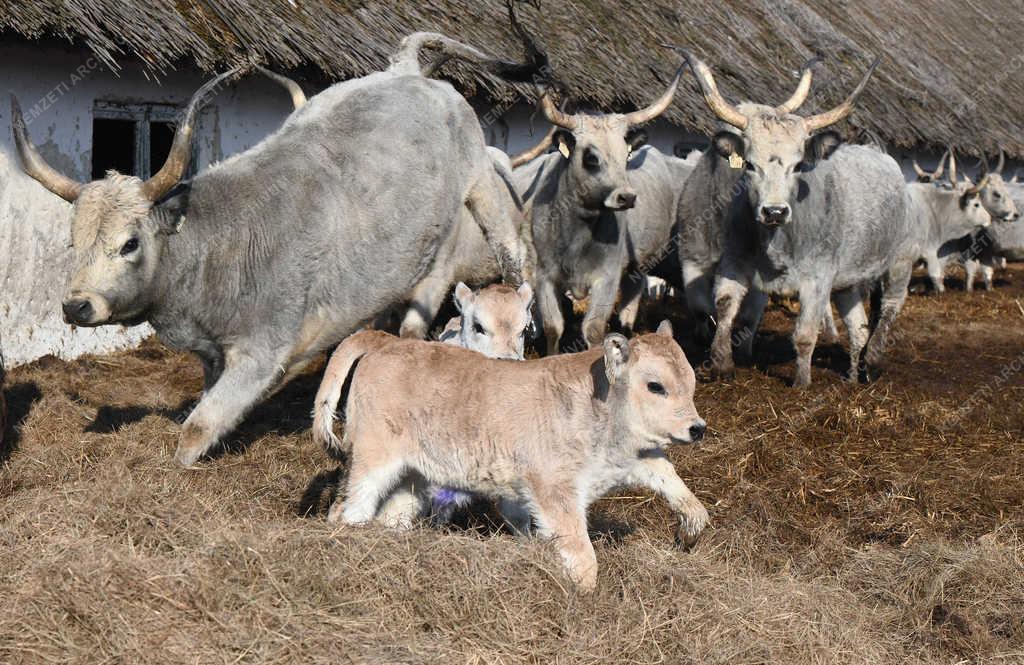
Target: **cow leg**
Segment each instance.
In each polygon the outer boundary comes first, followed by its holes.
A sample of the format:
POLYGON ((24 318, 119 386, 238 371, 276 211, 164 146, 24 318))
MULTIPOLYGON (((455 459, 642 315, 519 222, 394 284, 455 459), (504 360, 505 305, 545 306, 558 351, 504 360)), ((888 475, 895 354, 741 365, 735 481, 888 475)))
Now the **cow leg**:
POLYGON ((742 358, 749 361, 753 359, 753 346, 763 313, 768 301, 767 294, 757 289, 750 289, 742 300, 737 318, 735 338, 735 343, 742 358))
POLYGON ((585 315, 581 326, 583 335, 589 349, 601 345, 607 332, 608 322, 613 312, 619 289, 621 275, 617 273, 612 277, 600 277, 591 284, 589 295, 590 305, 585 315))
POLYGON ((876 323, 868 341, 864 359, 866 380, 871 380, 882 366, 885 354, 895 340, 890 338, 895 321, 907 297, 907 288, 911 278, 912 266, 908 261, 891 268, 881 283, 881 297, 878 303, 878 317, 872 316, 876 323))
POLYGON ((645 284, 644 276, 638 272, 632 272, 621 280, 619 303, 619 322, 623 333, 630 336, 634 330, 643 293, 645 284))
POLYGON ((735 371, 732 348, 733 344, 732 333, 736 317, 742 302, 749 289, 746 283, 737 279, 720 275, 716 282, 714 291, 717 317, 717 327, 712 344, 711 354, 713 371, 718 376, 725 378, 731 377, 735 371))
POLYGON ((687 307, 694 320, 694 334, 701 343, 708 343, 712 338, 711 315, 713 311, 712 304, 712 288, 713 284, 711 274, 693 262, 683 261, 683 281, 687 307))
POLYGON ((209 392, 220 378, 224 370, 224 355, 220 348, 211 343, 199 347, 192 350, 199 357, 202 364, 204 377, 204 393, 209 392))
POLYGON ((981 266, 982 277, 984 289, 990 292, 993 288, 994 266, 986 264, 981 266))
POLYGON ((435 270, 415 286, 409 307, 400 327, 400 336, 406 338, 425 339, 429 333, 429 329, 442 305, 448 293, 452 281, 446 271, 435 270))
POLYGON ((277 359, 269 354, 256 356, 233 350, 226 355, 224 369, 219 379, 203 396, 184 424, 175 457, 176 461, 183 466, 189 466, 210 450, 221 438, 235 428, 249 410, 279 382, 281 374, 277 359))
POLYGON ((965 272, 965 292, 973 292, 973 284, 979 268, 979 262, 975 259, 966 259, 963 265, 965 272))
POLYGON ((639 459, 630 468, 627 483, 631 485, 643 486, 660 495, 668 502, 671 509, 679 517, 679 524, 676 535, 677 542, 687 550, 693 546, 710 520, 708 511, 677 474, 672 464, 667 458, 659 456, 639 459))
POLYGON ((821 331, 820 335, 825 343, 835 343, 839 341, 839 334, 830 304, 826 304, 825 310, 821 322, 821 331))
POLYGON ((868 320, 863 304, 862 294, 859 288, 851 288, 837 291, 833 297, 848 333, 850 366, 847 379, 855 383, 858 379, 861 366, 861 356, 869 335, 868 320))
POLYGON ((570 578, 584 592, 592 591, 596 586, 597 566, 596 555, 588 534, 585 513, 579 508, 579 499, 564 487, 539 486, 533 488, 533 511, 538 533, 543 538, 550 538, 554 540, 570 578))
POLYGON ((564 319, 562 314, 560 301, 553 283, 549 280, 543 280, 539 286, 537 294, 537 301, 546 340, 546 355, 556 355, 559 351, 559 342, 564 330, 564 319))
POLYGON ((945 291, 944 282, 944 267, 937 255, 933 253, 925 258, 927 271, 934 293, 942 293, 945 291))
POLYGON ((797 355, 794 387, 803 387, 809 385, 811 381, 811 360, 816 343, 825 309, 829 302, 829 287, 815 283, 803 285, 800 289, 799 295, 800 303, 800 313, 797 320, 793 338, 794 347, 797 355))
POLYGON ((347 524, 361 524, 369 522, 377 516, 382 500, 389 495, 408 470, 404 460, 397 458, 374 459, 371 464, 364 456, 354 456, 345 499, 337 498, 328 513, 328 521, 334 523, 341 521, 347 524))
POLYGON ((527 250, 517 233, 515 222, 510 211, 511 197, 507 195, 506 186, 488 162, 488 167, 483 169, 484 175, 470 190, 466 202, 466 206, 483 233, 495 257, 504 282, 516 288, 524 281, 524 271, 527 255, 527 250), (505 203, 500 195, 506 195, 509 200, 505 203))

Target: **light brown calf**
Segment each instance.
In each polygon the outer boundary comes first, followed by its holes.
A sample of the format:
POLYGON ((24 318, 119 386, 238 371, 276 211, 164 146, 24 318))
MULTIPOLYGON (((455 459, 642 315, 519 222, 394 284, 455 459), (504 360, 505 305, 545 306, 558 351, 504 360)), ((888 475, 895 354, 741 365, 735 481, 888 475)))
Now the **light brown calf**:
MULTIPOLYGON (((617 485, 644 486, 664 496, 680 519, 678 537, 686 547, 693 544, 709 520, 707 511, 679 477, 663 452, 667 445, 700 440, 706 428, 694 405, 695 374, 665 321, 657 331, 628 341, 616 333, 605 338, 602 348, 522 362, 491 360, 461 348, 413 340, 398 340, 373 332, 358 333, 345 343, 375 352, 365 353, 352 374, 344 437, 352 455, 347 498, 332 505, 328 520, 356 524, 372 521, 385 501, 394 504, 393 490, 412 476, 417 488, 432 485, 457 488, 526 504, 542 536, 555 538, 570 577, 585 591, 596 585, 596 557, 587 532, 586 507, 617 485)), ((318 436, 337 441, 328 429, 318 429, 318 436)), ((407 502, 411 510, 419 510, 416 500, 407 502)))

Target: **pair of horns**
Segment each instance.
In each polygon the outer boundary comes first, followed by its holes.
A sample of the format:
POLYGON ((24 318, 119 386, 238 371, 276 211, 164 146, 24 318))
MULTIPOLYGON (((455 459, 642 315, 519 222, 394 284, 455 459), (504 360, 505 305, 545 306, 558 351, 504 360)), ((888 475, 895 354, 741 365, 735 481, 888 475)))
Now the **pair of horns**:
MULTIPOLYGON (((964 176, 964 180, 968 183, 969 187, 963 193, 967 195, 973 195, 977 194, 987 186, 989 179, 989 167, 987 159, 984 155, 982 157, 983 163, 981 171, 981 176, 977 184, 971 183, 970 179, 964 176)), ((955 155, 955 151, 950 147, 947 151, 949 154, 949 181, 956 188, 958 177, 955 155)))
MULTIPOLYGON (((719 119, 741 130, 746 129, 750 119, 726 100, 719 91, 710 68, 688 50, 675 46, 666 44, 665 46, 684 53, 707 104, 719 119)), ((806 129, 810 132, 818 130, 836 123, 848 116, 853 110, 855 102, 866 86, 868 81, 880 62, 880 58, 875 58, 862 80, 844 102, 829 110, 803 119, 806 129)), ((776 107, 776 111, 783 113, 792 113, 805 101, 810 87, 812 75, 811 67, 817 62, 813 59, 804 65, 800 82, 789 100, 776 107)))
POLYGON ((920 182, 934 182, 939 180, 943 175, 945 168, 945 163, 950 155, 950 149, 947 149, 943 154, 935 170, 931 172, 922 169, 914 157, 912 166, 920 182))
MULTIPOLYGON (((237 67, 215 77, 199 88, 190 100, 178 125, 167 159, 159 171, 142 183, 142 194, 151 201, 156 201, 178 183, 185 172, 191 159, 192 149, 192 138, 199 112, 209 96, 216 91, 222 82, 241 73, 245 68, 237 67)), ((69 202, 75 202, 85 185, 60 173, 47 164, 29 138, 20 105, 13 94, 11 100, 12 126, 15 144, 26 174, 35 179, 52 192, 69 202)), ((261 72, 282 85, 289 91, 296 109, 305 104, 306 98, 300 87, 290 79, 258 67, 261 72)))
MULTIPOLYGON (((645 108, 625 114, 624 117, 630 126, 640 125, 650 121, 662 114, 670 105, 674 97, 686 65, 685 60, 677 69, 672 81, 661 97, 645 108)), ((576 115, 564 113, 555 106, 550 94, 550 90, 546 89, 541 96, 540 101, 543 112, 548 121, 555 125, 572 131, 579 127, 580 121, 576 115)))

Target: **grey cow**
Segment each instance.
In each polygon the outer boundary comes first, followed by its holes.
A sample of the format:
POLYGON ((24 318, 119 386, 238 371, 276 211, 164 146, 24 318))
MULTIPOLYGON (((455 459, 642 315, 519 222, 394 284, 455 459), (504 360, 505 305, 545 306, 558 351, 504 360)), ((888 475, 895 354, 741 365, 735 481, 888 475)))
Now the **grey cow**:
POLYGON ((1006 258, 1019 259, 1024 251, 1024 224, 1019 223, 1024 206, 1024 187, 1016 181, 1016 176, 1008 181, 1003 179, 1002 174, 1005 163, 1005 154, 1001 151, 996 168, 989 175, 987 186, 981 192, 982 203, 992 216, 992 225, 978 232, 961 245, 967 244, 958 256, 963 262, 966 274, 965 289, 971 291, 977 274, 980 270, 986 290, 991 290, 995 267, 1004 263, 1006 258))
POLYGON ((634 206, 637 196, 627 177, 627 163, 633 149, 640 146, 642 135, 633 128, 659 116, 672 101, 682 73, 682 65, 668 88, 659 99, 647 107, 627 114, 568 114, 556 108, 547 91, 541 96, 541 103, 546 118, 559 128, 554 137, 559 149, 514 171, 513 176, 531 226, 537 255, 536 276, 537 298, 549 355, 557 352, 564 325, 560 295, 569 289, 577 300, 590 296, 590 305, 583 322, 583 333, 588 346, 601 345, 614 307, 626 261, 626 222, 622 212, 634 206))
POLYGON ((416 57, 424 44, 477 63, 504 77, 523 80, 536 75, 538 64, 520 65, 499 61, 435 33, 417 33, 407 37, 390 70, 339 83, 312 98, 277 131, 255 147, 206 170, 173 191, 189 161, 191 136, 201 101, 234 72, 221 75, 199 89, 188 106, 165 165, 148 181, 111 172, 102 181, 77 183, 49 168, 32 145, 16 102, 13 111, 15 140, 26 172, 74 205, 71 223, 77 264, 63 305, 68 322, 88 326, 149 321, 166 344, 195 352, 204 364, 206 391, 185 422, 175 459, 185 466, 193 463, 234 427, 252 406, 324 349, 332 346, 391 303, 405 298, 427 271, 461 209, 466 206, 481 225, 508 281, 519 283, 523 254, 507 211, 493 204, 499 186, 477 117, 467 102, 450 84, 422 77, 416 57))
POLYGON ((869 370, 880 364, 892 325, 905 300, 913 261, 913 240, 907 216, 907 193, 901 172, 894 159, 868 146, 841 144, 814 165, 801 166, 812 134, 847 117, 878 63, 874 63, 858 86, 842 104, 824 113, 806 117, 797 116, 787 108, 748 103, 732 106, 719 92, 709 68, 691 53, 686 54, 708 106, 721 120, 741 131, 734 139, 722 142, 728 157, 744 166, 743 183, 729 204, 724 247, 714 289, 718 325, 712 347, 713 368, 722 376, 733 373, 733 329, 743 297, 753 288, 769 294, 799 294, 801 308, 794 335, 797 358, 794 385, 809 385, 811 357, 832 292, 850 335, 851 376, 857 377, 865 344, 864 367, 869 370), (863 305, 864 290, 877 284, 880 298, 870 329, 863 305))

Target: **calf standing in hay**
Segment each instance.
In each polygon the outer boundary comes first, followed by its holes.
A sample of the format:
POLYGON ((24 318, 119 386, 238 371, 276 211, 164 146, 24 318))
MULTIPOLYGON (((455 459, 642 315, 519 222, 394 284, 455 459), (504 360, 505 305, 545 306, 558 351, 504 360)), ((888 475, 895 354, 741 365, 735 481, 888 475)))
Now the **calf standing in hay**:
MULTIPOLYGON (((582 352, 517 363, 488 359, 463 349, 413 340, 395 340, 364 356, 352 374, 346 409, 345 446, 351 449, 351 465, 346 498, 333 504, 328 521, 361 524, 375 519, 382 504, 402 481, 412 478, 416 487, 449 486, 527 505, 540 536, 555 538, 569 576, 585 591, 596 586, 596 555, 587 533, 587 506, 617 485, 642 485, 664 496, 679 518, 678 539, 689 548, 709 521, 707 510, 679 477, 663 452, 668 445, 701 440, 706 427, 694 404, 695 375, 666 321, 656 331, 630 340, 614 333, 606 337, 601 347, 582 352)), ((422 492, 403 502, 412 511, 421 510, 422 492)), ((318 397, 317 410, 333 411, 333 404, 323 406, 318 397)), ((376 331, 357 334, 380 337, 376 331)))

